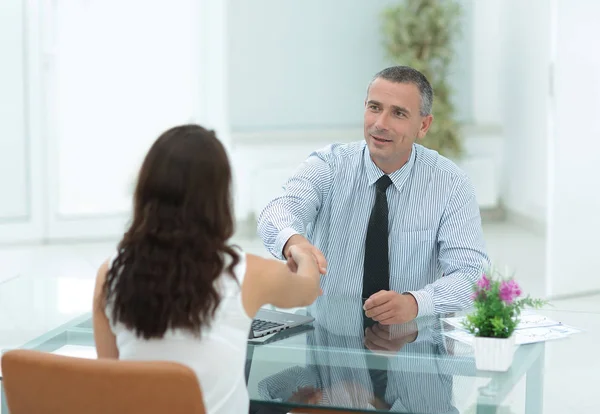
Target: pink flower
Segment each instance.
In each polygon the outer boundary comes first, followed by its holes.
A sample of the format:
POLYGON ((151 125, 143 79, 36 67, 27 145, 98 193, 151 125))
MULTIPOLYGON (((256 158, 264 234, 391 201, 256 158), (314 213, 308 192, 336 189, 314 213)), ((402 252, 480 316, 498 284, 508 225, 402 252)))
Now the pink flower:
POLYGON ((517 282, 513 280, 507 281, 502 281, 500 285, 499 294, 501 300, 507 304, 511 304, 515 299, 521 295, 521 290, 517 282))
POLYGON ((491 282, 489 278, 484 274, 482 276, 477 283, 478 288, 485 290, 487 290, 490 288, 491 284, 491 282))

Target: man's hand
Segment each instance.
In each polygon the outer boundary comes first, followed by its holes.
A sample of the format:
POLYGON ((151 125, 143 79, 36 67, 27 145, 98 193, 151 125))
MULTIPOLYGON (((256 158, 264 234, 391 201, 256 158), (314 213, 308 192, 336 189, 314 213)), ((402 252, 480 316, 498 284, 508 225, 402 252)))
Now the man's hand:
POLYGON ((413 320, 418 315, 418 305, 415 298, 410 294, 402 294, 392 291, 386 291, 382 290, 374 294, 365 301, 364 308, 366 316, 384 325, 401 324, 413 320))
POLYGON ((397 353, 405 344, 413 342, 417 337, 418 333, 418 329, 414 321, 404 325, 397 325, 391 326, 378 323, 366 329, 365 334, 364 343, 367 348, 374 352, 397 353))
POLYGON ((310 243, 307 239, 298 234, 296 234, 289 238, 285 245, 283 251, 284 256, 287 260, 288 265, 292 271, 297 271, 297 265, 291 256, 289 251, 291 246, 296 246, 296 248, 304 250, 311 253, 314 257, 317 262, 319 268, 320 274, 325 274, 327 267, 327 262, 322 252, 310 243))
POLYGON ((321 390, 310 386, 300 387, 294 392, 288 400, 288 402, 298 403, 310 405, 316 405, 320 403, 322 398, 323 394, 321 390))

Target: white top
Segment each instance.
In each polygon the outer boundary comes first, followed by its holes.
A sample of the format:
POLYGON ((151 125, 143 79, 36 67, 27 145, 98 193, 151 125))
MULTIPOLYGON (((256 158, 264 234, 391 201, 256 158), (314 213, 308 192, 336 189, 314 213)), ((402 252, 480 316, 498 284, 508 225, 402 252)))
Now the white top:
MULTIPOLYGON (((121 323, 114 325, 111 320, 111 329, 115 335, 120 359, 125 360, 162 360, 178 362, 189 367, 196 373, 201 387, 205 405, 208 414, 248 413, 249 409, 249 398, 245 381, 246 344, 252 320, 245 312, 241 299, 241 286, 246 270, 246 256, 242 253, 234 272, 239 284, 226 272, 218 279, 222 298, 210 327, 202 328, 201 337, 195 337, 190 333, 179 329, 167 331, 162 339, 147 340, 136 337, 135 332, 128 329, 121 323)), ((111 319, 110 303, 106 310, 107 316, 111 319)))

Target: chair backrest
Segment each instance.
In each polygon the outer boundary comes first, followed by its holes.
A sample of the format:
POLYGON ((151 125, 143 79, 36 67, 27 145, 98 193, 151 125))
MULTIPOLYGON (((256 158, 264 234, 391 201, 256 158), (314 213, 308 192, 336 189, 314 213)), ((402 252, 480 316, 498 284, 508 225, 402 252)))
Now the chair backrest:
POLYGON ((187 367, 173 362, 139 361, 125 361, 102 359, 97 360, 69 357, 29 350, 14 350, 4 353, 1 361, 4 390, 10 414, 103 414, 107 413, 116 414, 159 414, 204 414, 205 410, 199 383, 193 371, 187 367))

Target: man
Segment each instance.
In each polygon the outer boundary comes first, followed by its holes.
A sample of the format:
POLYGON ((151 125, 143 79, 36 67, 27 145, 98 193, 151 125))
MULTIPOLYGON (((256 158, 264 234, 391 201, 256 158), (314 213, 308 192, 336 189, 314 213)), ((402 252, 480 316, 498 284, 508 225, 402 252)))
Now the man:
POLYGON ((471 288, 488 263, 483 237, 479 210, 472 182, 453 162, 414 142, 424 138, 433 120, 432 112, 433 90, 424 75, 411 67, 397 66, 385 69, 375 75, 368 88, 364 114, 364 141, 347 144, 334 144, 311 154, 284 186, 284 193, 270 202, 258 218, 258 231, 267 249, 277 258, 288 258, 289 246, 298 245, 313 252, 325 277, 320 282, 325 295, 363 297, 366 316, 385 325, 403 323, 416 317, 460 310, 471 305, 471 288))

